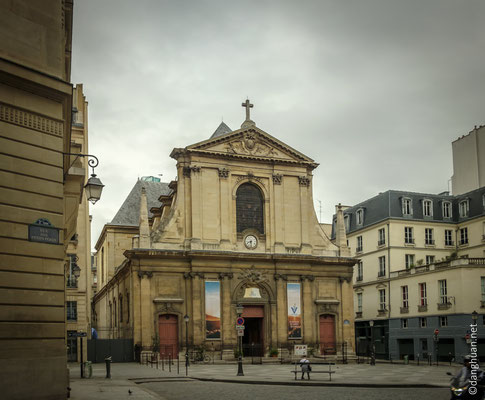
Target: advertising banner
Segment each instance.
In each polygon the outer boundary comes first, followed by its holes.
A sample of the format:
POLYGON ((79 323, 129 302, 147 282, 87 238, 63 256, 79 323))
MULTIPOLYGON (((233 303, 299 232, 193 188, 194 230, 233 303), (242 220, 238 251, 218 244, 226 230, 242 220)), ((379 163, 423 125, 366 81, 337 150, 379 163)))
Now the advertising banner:
POLYGON ((288 315, 288 338, 293 339, 298 339, 302 337, 301 310, 300 283, 288 283, 287 286, 288 315))
POLYGON ((205 309, 206 331, 206 339, 221 339, 221 325, 220 318, 221 314, 220 297, 220 281, 205 281, 205 309))

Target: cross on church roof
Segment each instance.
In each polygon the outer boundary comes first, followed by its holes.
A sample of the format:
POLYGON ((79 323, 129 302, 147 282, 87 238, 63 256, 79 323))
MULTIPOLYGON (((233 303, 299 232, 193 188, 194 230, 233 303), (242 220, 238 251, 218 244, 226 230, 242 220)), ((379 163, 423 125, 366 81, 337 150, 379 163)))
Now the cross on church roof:
POLYGON ((246 119, 241 126, 241 128, 246 128, 251 126, 255 126, 255 124, 250 118, 250 108, 254 108, 253 104, 251 104, 249 99, 247 99, 243 104, 242 102, 242 106, 246 108, 246 119))
POLYGON ((250 101, 248 98, 243 104, 242 102, 242 106, 246 108, 246 120, 249 121, 250 119, 250 108, 253 108, 254 105, 250 103, 250 101))

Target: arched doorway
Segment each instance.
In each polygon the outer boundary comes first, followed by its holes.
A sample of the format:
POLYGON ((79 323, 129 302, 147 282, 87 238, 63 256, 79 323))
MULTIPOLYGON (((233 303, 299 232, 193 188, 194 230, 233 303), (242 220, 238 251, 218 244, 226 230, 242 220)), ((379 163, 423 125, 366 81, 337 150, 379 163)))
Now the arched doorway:
POLYGON ((176 358, 178 353, 178 319, 177 315, 166 314, 159 316, 159 334, 160 354, 165 357, 169 357, 176 358))
POLYGON ((324 314, 320 316, 319 320, 320 334, 320 348, 321 354, 336 354, 335 326, 335 316, 330 314, 324 314))

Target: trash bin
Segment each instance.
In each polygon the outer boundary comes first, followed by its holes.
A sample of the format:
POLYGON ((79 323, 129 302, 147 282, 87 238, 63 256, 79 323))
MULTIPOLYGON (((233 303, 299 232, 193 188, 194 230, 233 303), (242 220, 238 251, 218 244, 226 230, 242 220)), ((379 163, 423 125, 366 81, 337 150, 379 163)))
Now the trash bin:
POLYGON ((90 361, 88 361, 84 363, 84 377, 87 378, 91 378, 92 376, 92 362, 90 361))
POLYGON ((407 365, 409 364, 409 357, 408 355, 404 355, 403 358, 404 360, 404 364, 407 365))

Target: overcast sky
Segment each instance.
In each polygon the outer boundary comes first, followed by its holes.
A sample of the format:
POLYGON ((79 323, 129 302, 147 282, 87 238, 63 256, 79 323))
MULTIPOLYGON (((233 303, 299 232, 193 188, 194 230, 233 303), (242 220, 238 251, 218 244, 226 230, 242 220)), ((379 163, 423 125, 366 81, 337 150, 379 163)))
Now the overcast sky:
POLYGON ((248 97, 254 105, 251 115, 257 126, 321 164, 314 172, 313 189, 317 214, 322 203, 322 222, 330 222, 336 204, 353 205, 389 189, 436 193, 447 190, 452 172, 451 142, 485 121, 485 2, 481 0, 397 0, 230 1, 177 0, 167 1, 76 0, 74 6, 72 83, 83 83, 89 106, 89 152, 99 157, 100 163, 96 172, 105 185, 102 199, 89 210, 93 216, 93 244, 97 239, 103 225, 112 219, 138 178, 142 176, 163 174, 162 180, 168 182, 176 177, 175 161, 168 156, 174 147, 183 147, 209 138, 222 120, 233 130, 239 129, 246 115, 241 103, 248 97))

